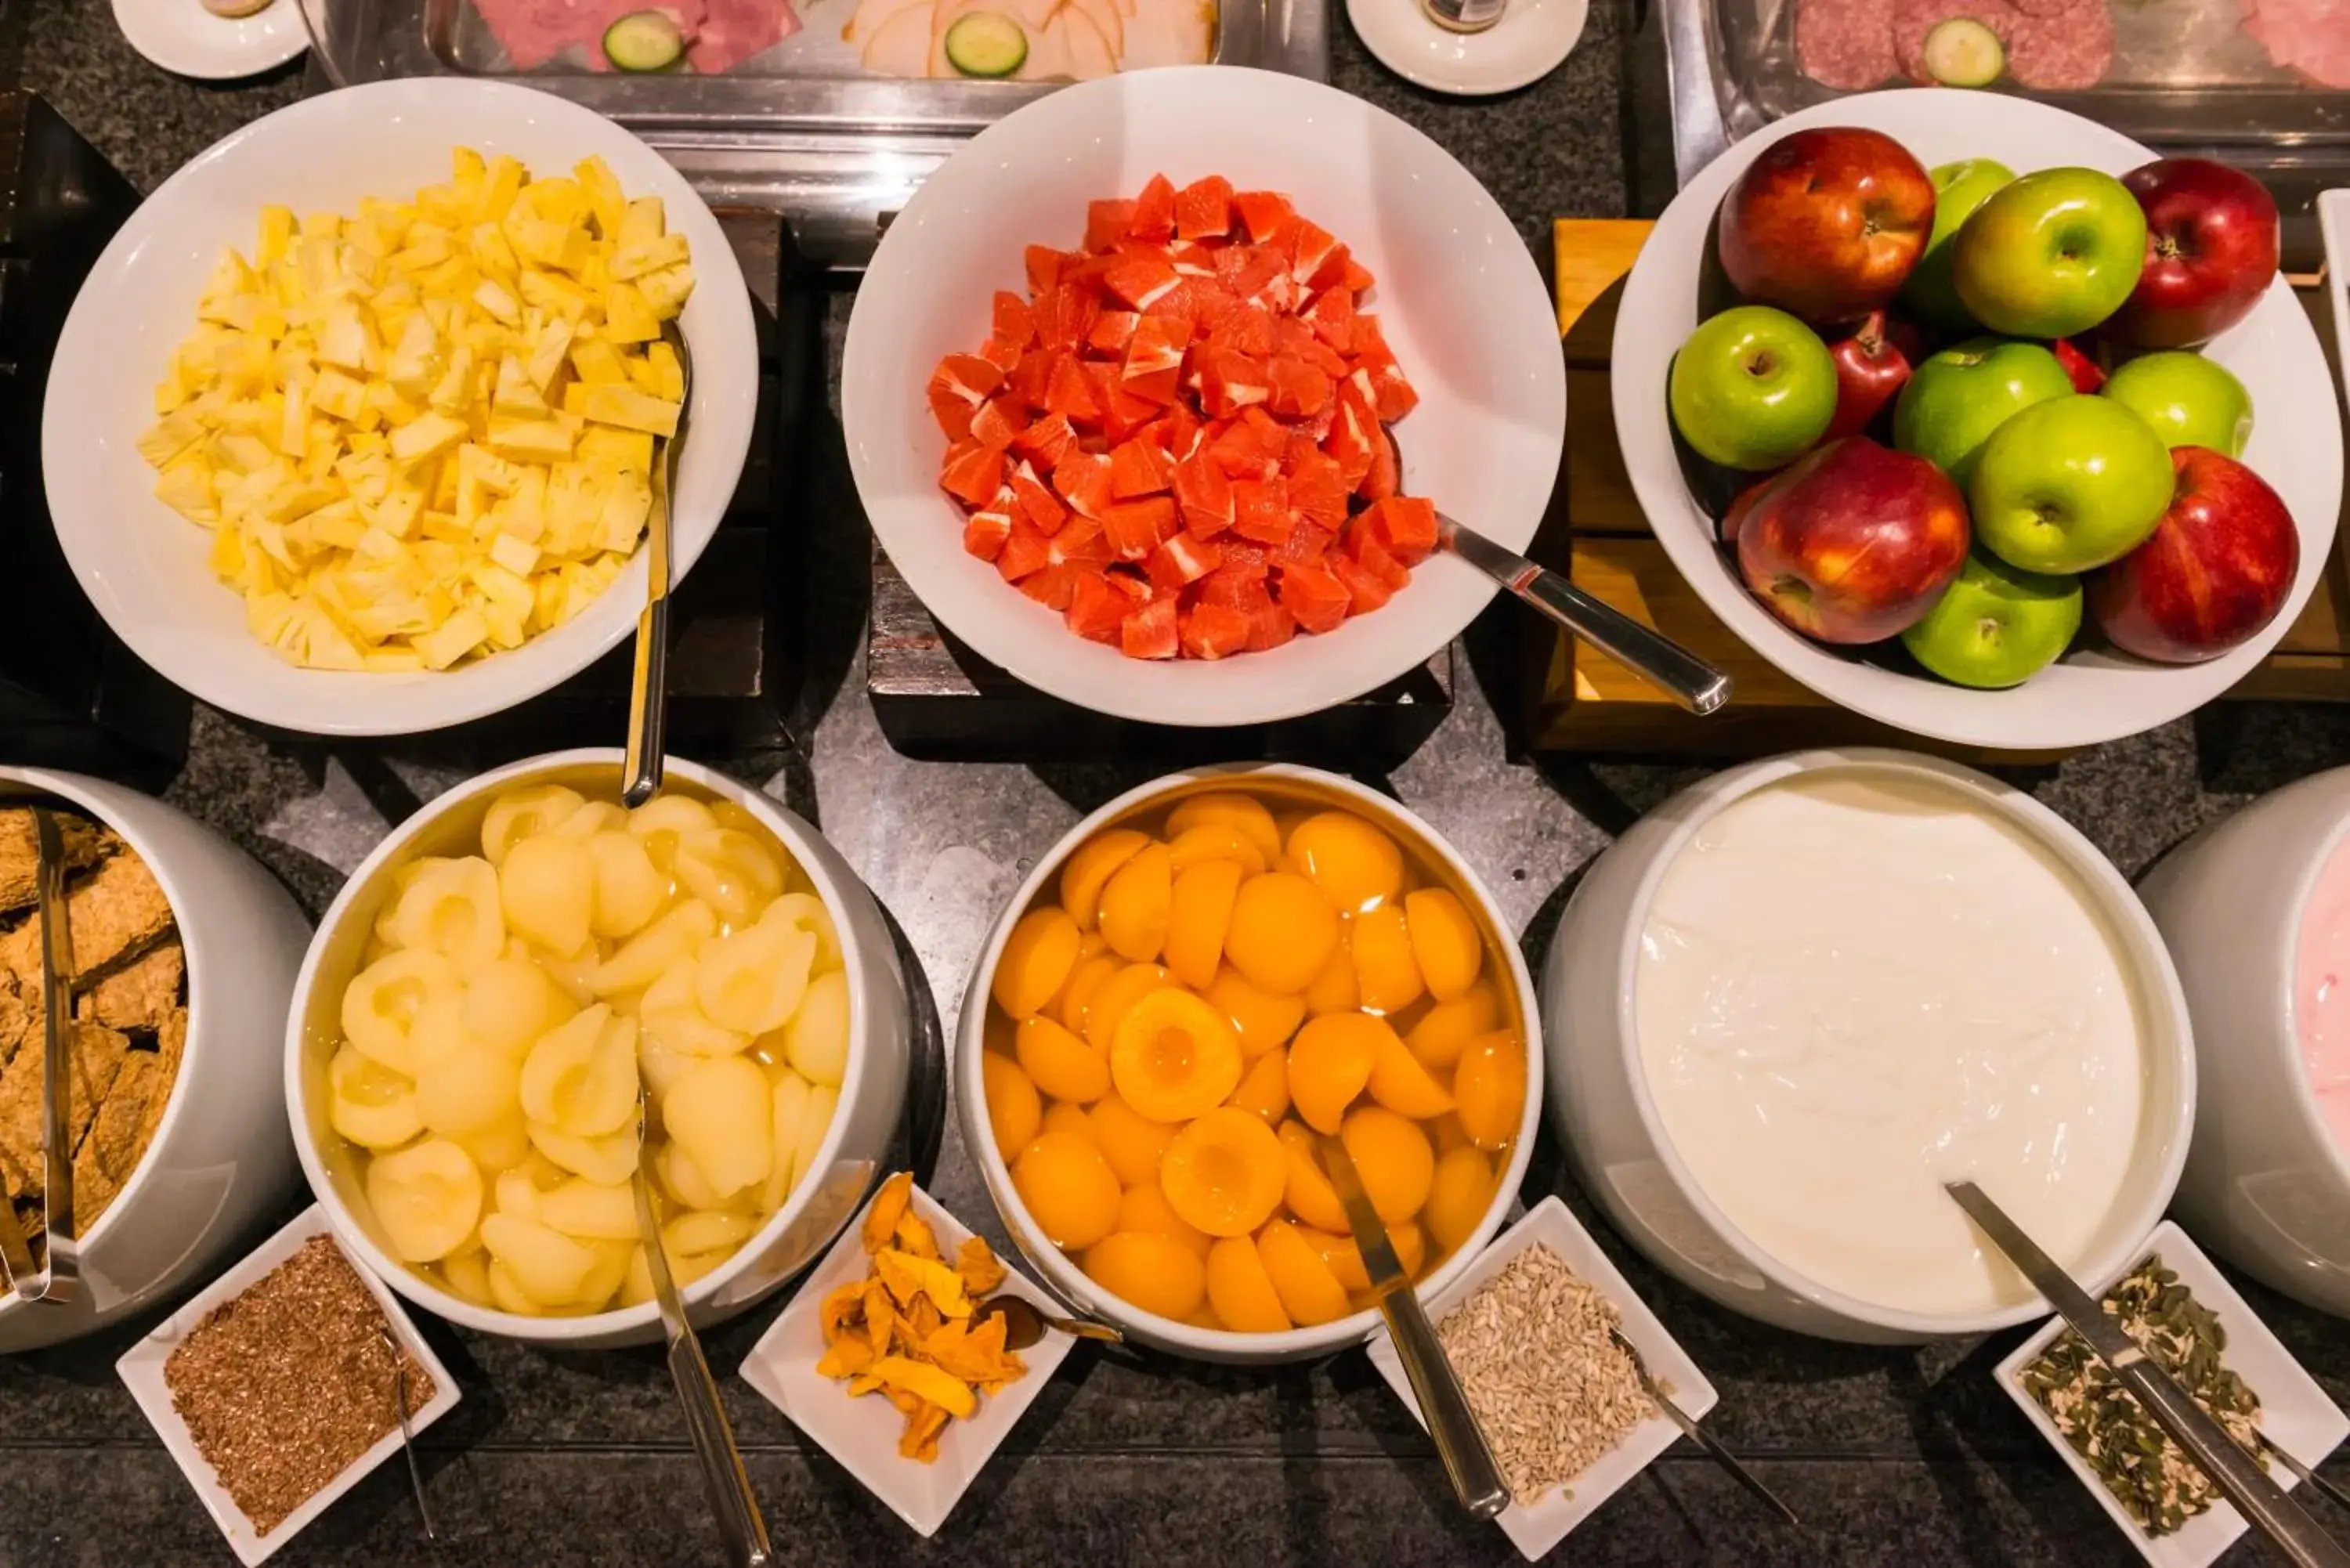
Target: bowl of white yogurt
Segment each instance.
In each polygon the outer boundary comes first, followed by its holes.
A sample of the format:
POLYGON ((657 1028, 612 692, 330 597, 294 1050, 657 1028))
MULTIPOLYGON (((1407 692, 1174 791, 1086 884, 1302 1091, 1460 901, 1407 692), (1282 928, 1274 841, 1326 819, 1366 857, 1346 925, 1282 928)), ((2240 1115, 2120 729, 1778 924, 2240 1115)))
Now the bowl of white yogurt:
POLYGON ((1593 864, 1570 902, 1545 966, 1542 995, 1555 1120, 1582 1183, 1630 1240, 1669 1273, 1729 1308, 1784 1327, 1847 1341, 1898 1343, 1985 1332, 2042 1316, 2050 1309, 1941 1190, 1948 1179, 1973 1179, 2084 1284, 2101 1290, 2134 1262, 2177 1187, 2195 1111, 2196 1065, 2186 1005, 2159 933, 2123 877, 2085 838, 2027 794, 1971 769, 1903 752, 1850 748, 1794 753, 1728 770, 1690 787, 1634 826, 1593 864))
POLYGON ((2192 1143, 2177 1199, 2177 1215, 2202 1245, 2271 1286, 2322 1310, 2350 1317, 2350 767, 2315 775, 2272 793, 2184 842, 2145 876, 2140 890, 2172 953, 2194 1022, 2202 1072, 2192 1143))

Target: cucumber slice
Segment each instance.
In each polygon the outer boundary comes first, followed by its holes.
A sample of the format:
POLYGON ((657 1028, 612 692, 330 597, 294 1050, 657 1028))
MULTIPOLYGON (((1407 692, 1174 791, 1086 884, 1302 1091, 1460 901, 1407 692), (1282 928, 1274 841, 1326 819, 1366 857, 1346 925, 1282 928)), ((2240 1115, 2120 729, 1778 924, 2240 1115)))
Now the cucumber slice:
POLYGON ((634 73, 656 72, 673 67, 682 56, 684 45, 680 27, 670 16, 659 11, 646 10, 625 14, 611 24, 603 34, 602 47, 608 61, 620 71, 634 73))
POLYGON ((964 76, 985 78, 1000 78, 1011 76, 1024 63, 1029 49, 1025 35, 1017 22, 999 13, 975 10, 958 18, 947 30, 942 43, 948 62, 964 76))
POLYGON ((2004 48, 1994 31, 1971 17, 1951 17, 1939 24, 1927 35, 1922 56, 1929 74, 1939 84, 1960 88, 1986 87, 1998 78, 2005 68, 2004 48))

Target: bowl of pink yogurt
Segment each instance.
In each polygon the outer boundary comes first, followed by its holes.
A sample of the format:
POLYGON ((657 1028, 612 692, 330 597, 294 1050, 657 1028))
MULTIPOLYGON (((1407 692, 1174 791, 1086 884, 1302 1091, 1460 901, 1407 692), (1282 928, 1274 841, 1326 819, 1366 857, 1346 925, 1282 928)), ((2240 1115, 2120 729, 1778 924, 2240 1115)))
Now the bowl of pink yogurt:
POLYGON ((2192 1019, 2200 1088, 2192 1142, 2173 1211, 2202 1245, 2266 1283, 2316 1308, 2350 1318, 2350 768, 2335 769, 2276 791, 2179 845, 2145 877, 2139 891, 2170 950, 2192 1019))

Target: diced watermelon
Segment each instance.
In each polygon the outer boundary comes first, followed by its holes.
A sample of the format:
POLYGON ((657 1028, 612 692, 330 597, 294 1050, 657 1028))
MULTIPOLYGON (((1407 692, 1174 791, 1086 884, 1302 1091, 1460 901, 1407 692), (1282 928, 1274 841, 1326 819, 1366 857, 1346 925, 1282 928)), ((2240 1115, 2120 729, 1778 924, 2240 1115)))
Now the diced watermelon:
POLYGON ((1107 538, 1100 524, 1092 519, 1071 514, 1069 522, 1049 540, 1049 562, 1054 565, 1072 564, 1099 566, 1108 565, 1114 558, 1107 538))
POLYGON ((1158 417, 1161 407, 1127 392, 1120 379, 1120 366, 1106 361, 1087 361, 1081 367, 1092 383, 1096 402, 1101 410, 1100 428, 1104 438, 1112 443, 1126 441, 1158 417))
POLYGON ((1118 640, 1121 624, 1136 605, 1136 597, 1121 586, 1124 579, 1098 572, 1086 572, 1075 580, 1071 600, 1065 613, 1065 625, 1071 633, 1085 639, 1115 645, 1118 640))
POLYGON ((1356 317, 1354 296, 1342 286, 1322 289, 1306 308, 1305 317, 1318 338, 1329 348, 1342 354, 1349 352, 1356 317))
POLYGON ((1280 356, 1298 358, 1318 369, 1334 381, 1345 379, 1354 368, 1344 356, 1321 340, 1310 323, 1299 317, 1283 317, 1276 325, 1276 348, 1280 356))
POLYGON ((1050 292, 1057 284, 1066 258, 1064 253, 1040 244, 1029 244, 1025 249, 1024 257, 1027 280, 1032 296, 1042 296, 1050 292))
POLYGON ((1247 651, 1264 651, 1284 645, 1295 637, 1297 626, 1293 611, 1284 606, 1268 600, 1263 607, 1249 611, 1250 631, 1244 647, 1247 651))
POLYGON ((1375 275, 1357 260, 1350 256, 1347 262, 1343 282, 1346 287, 1358 296, 1375 286, 1375 275))
POLYGON ((1023 462, 1013 471, 1010 484, 1020 513, 1031 524, 1048 536, 1057 535, 1070 514, 1060 500, 1039 477, 1028 462, 1023 462))
POLYGON ((1180 641, 1184 652, 1191 658, 1208 659, 1220 659, 1243 650, 1250 632, 1249 617, 1230 607, 1203 601, 1183 612, 1180 621, 1180 641))
POLYGON ((929 380, 927 394, 931 409, 951 441, 960 441, 968 433, 971 419, 982 402, 1003 384, 1004 373, 1000 367, 984 358, 972 355, 951 354, 943 358, 929 380))
POLYGON ((1039 337, 1044 345, 1055 349, 1075 351, 1087 342, 1100 311, 1100 303, 1095 293, 1081 285, 1065 282, 1055 289, 1038 320, 1039 337))
POLYGON ((1351 614, 1361 614, 1382 607, 1390 598, 1393 591, 1379 576, 1346 555, 1335 553, 1326 557, 1324 565, 1345 587, 1349 597, 1351 614))
POLYGON ((1087 252, 1099 253, 1107 251, 1120 239, 1125 238, 1132 227, 1137 203, 1130 200, 1095 200, 1088 203, 1085 245, 1087 252))
POLYGON ((1020 434, 1025 424, 1024 410, 1014 396, 1003 393, 986 401, 972 418, 969 433, 971 438, 993 450, 1003 452, 1020 434))
POLYGON ((1364 569, 1393 591, 1407 586, 1409 580, 1409 569, 1397 561, 1364 523, 1362 517, 1358 516, 1349 524, 1346 536, 1346 550, 1364 569))
POLYGON ((1035 326, 1033 314, 1026 300, 1017 294, 1000 290, 993 295, 992 306, 993 336, 1023 349, 1033 344, 1035 335, 1035 326))
POLYGON ((1231 478, 1205 450, 1177 464, 1171 480, 1186 529, 1209 538, 1230 527, 1235 519, 1235 501, 1231 478))
POLYGON ((1319 368, 1302 359, 1277 355, 1267 367, 1268 409, 1276 416, 1287 418, 1305 418, 1320 412, 1331 398, 1333 384, 1330 377, 1319 368))
POLYGON ((1039 472, 1050 472, 1064 457, 1077 448, 1077 436, 1066 415, 1054 413, 1036 420, 1014 441, 1013 449, 1015 453, 1031 461, 1039 472))
POLYGON ((1071 601, 1076 582, 1086 574, 1086 569, 1065 566, 1048 566, 1023 579, 1019 585, 1022 592, 1034 600, 1052 609, 1066 610, 1071 601))
POLYGON ((1202 580, 1199 587, 1199 601, 1235 608, 1246 614, 1273 602, 1267 586, 1268 571, 1263 561, 1244 559, 1237 547, 1226 546, 1222 565, 1202 580))
POLYGON ((1280 253, 1267 246, 1224 253, 1219 259, 1219 275, 1224 286, 1244 300, 1252 301, 1269 308, 1277 308, 1287 303, 1287 265, 1280 253))
POLYGON ((1177 531, 1178 523, 1176 504, 1171 497, 1163 495, 1110 504, 1102 514, 1103 528, 1112 550, 1122 560, 1139 561, 1147 557, 1160 543, 1177 531))
POLYGON ((1004 482, 1004 454, 971 440, 951 444, 943 462, 940 483, 947 492, 973 507, 983 506, 993 499, 1004 482))
POLYGON ((1305 521, 1335 532, 1346 523, 1347 493, 1337 462, 1309 444, 1290 453, 1287 476, 1290 505, 1305 521))
POLYGON ((1277 546, 1274 555, 1278 563, 1319 563, 1328 551, 1337 536, 1336 531, 1297 517, 1295 526, 1287 538, 1277 546))
POLYGON ((1382 422, 1392 423, 1404 418, 1418 405, 1419 398, 1386 343, 1376 315, 1357 317, 1352 349, 1359 369, 1367 372, 1373 388, 1375 411, 1382 422))
POLYGON ((1160 255, 1128 256, 1109 269, 1103 279, 1108 292, 1138 311, 1146 312, 1174 290, 1181 281, 1170 262, 1160 255))
POLYGON ((1292 217, 1294 209, 1288 198, 1277 192, 1258 191, 1239 193, 1232 197, 1232 204, 1253 243, 1263 244, 1292 217))
POLYGON ((1435 549, 1439 532, 1434 502, 1425 497, 1390 496, 1378 501, 1363 514, 1360 524, 1397 563, 1407 568, 1425 559, 1435 549))
POLYGON ((1161 405, 1174 402, 1179 378, 1191 334, 1190 323, 1183 318, 1153 314, 1143 316, 1127 347, 1121 379, 1125 389, 1133 396, 1161 405))
POLYGON ((1048 564, 1049 544, 1042 535, 1015 519, 993 560, 1000 574, 1007 582, 1016 582, 1045 568, 1048 564))
POLYGON ((1171 597, 1160 596, 1128 616, 1121 628, 1120 649, 1129 658, 1147 659, 1173 659, 1178 651, 1179 624, 1177 601, 1171 597))
POLYGON ((1017 367, 1023 355, 1023 348, 1007 339, 992 337, 982 344, 978 357, 987 360, 1008 377, 1017 367))
POLYGON ((1341 477, 1350 494, 1362 483, 1371 469, 1375 455, 1375 442, 1384 443, 1374 414, 1365 406, 1350 383, 1340 383, 1335 401, 1336 413, 1322 449, 1338 463, 1341 477))
POLYGON ((1154 173, 1135 200, 1133 213, 1127 232, 1132 238, 1161 244, 1172 238, 1176 231, 1176 191, 1162 173, 1154 173))
POLYGON ((1165 592, 1174 593, 1208 575, 1221 565, 1223 552, 1213 543, 1186 532, 1177 532, 1159 545, 1145 560, 1145 571, 1153 584, 1165 592))
POLYGON ((1180 462, 1193 455, 1203 441, 1203 428, 1187 401, 1179 400, 1170 407, 1166 414, 1152 423, 1146 434, 1158 442, 1172 462, 1180 462))
POLYGON ((1211 349, 1205 354, 1201 370, 1201 396, 1203 411, 1213 420, 1236 417, 1244 407, 1265 402, 1270 395, 1268 370, 1263 362, 1228 349, 1211 349))
POLYGON ((1399 487, 1399 465, 1394 444, 1383 428, 1375 427, 1372 435, 1372 462, 1356 492, 1366 499, 1376 502, 1397 494, 1399 487))
POLYGON ((1268 545, 1278 545, 1286 540, 1295 526, 1295 515, 1289 510, 1286 482, 1277 476, 1263 480, 1236 480, 1233 483, 1235 508, 1234 531, 1243 536, 1268 545))
POLYGON ((1138 313, 1128 311, 1105 311, 1098 315, 1087 340, 1087 348, 1096 353, 1117 356, 1123 355, 1141 317, 1138 313))
POLYGON ((1306 631, 1317 633, 1331 630, 1347 617, 1351 602, 1347 589, 1336 576, 1315 565, 1295 563, 1283 567, 1276 588, 1277 602, 1295 618, 1299 626, 1306 631))
POLYGON ((1039 347, 1024 352, 1017 367, 1007 375, 1007 389, 1031 410, 1043 410, 1046 405, 1050 371, 1056 351, 1039 347))
POLYGON ((1186 240, 1225 237, 1231 233, 1233 192, 1230 182, 1222 176, 1211 174, 1191 183, 1178 194, 1175 209, 1176 234, 1186 240))
POLYGON ((1152 442, 1138 438, 1121 443, 1111 451, 1110 479, 1113 496, 1122 500, 1164 493, 1171 483, 1172 464, 1161 449, 1152 442))
POLYGON ((1109 458, 1105 454, 1072 451, 1064 456, 1052 471, 1052 488, 1076 514, 1099 520, 1106 516, 1112 503, 1109 458))
POLYGON ((1012 532, 1013 518, 1005 513, 989 510, 972 514, 966 520, 963 534, 963 545, 967 553, 983 560, 994 561, 1000 555, 1012 532))
POLYGON ((1314 282, 1326 267, 1331 268, 1329 283, 1343 277, 1346 256, 1344 248, 1330 234, 1306 220, 1297 217, 1283 232, 1282 248, 1292 281, 1303 291, 1317 285, 1314 282))
POLYGON ((1063 354, 1053 364, 1047 392, 1046 409, 1077 426, 1099 426, 1104 416, 1094 379, 1087 373, 1086 366, 1073 355, 1063 354))

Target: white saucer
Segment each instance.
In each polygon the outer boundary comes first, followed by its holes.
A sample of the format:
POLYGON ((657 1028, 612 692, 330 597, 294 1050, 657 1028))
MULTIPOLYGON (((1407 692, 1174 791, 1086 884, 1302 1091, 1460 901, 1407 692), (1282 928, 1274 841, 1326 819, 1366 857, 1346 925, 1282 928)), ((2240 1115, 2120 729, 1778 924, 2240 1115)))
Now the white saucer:
POLYGON ((1462 96, 1486 96, 1527 86, 1557 67, 1573 49, 1585 29, 1589 0, 1510 0, 1500 22, 1480 34, 1457 34, 1438 26, 1425 15, 1417 0, 1347 0, 1347 16, 1372 55, 1409 81, 1433 90, 1462 96))
POLYGON ((151 62, 176 74, 199 79, 225 80, 253 76, 291 60, 309 47, 310 39, 298 0, 276 0, 256 15, 234 20, 214 16, 198 0, 112 0, 113 17, 129 43, 151 62))

